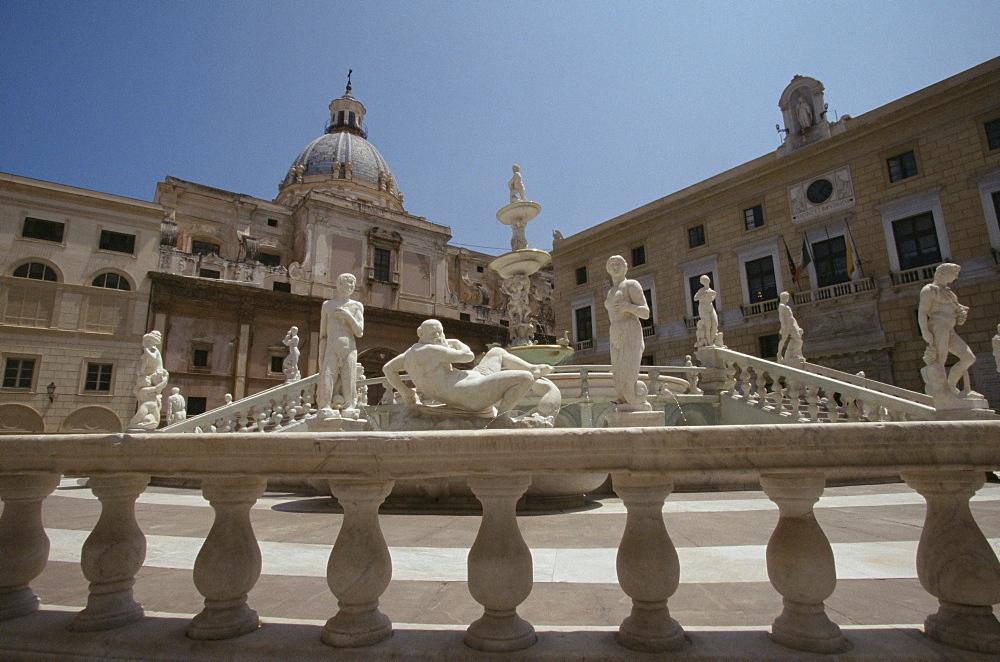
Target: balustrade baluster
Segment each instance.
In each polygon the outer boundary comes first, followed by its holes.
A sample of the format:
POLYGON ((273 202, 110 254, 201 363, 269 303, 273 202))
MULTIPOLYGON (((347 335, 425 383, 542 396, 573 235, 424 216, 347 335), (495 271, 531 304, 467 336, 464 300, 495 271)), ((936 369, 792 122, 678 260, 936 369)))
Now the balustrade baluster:
POLYGON ((589 387, 589 371, 585 368, 580 368, 580 397, 589 402, 590 398, 589 387))
POLYGON ((623 590, 632 600, 631 614, 622 623, 616 636, 620 644, 632 650, 652 652, 675 651, 687 646, 687 639, 681 626, 670 615, 667 603, 678 587, 680 572, 678 555, 664 524, 662 510, 665 499, 673 489, 673 479, 659 474, 612 474, 613 487, 627 509, 625 530, 618 549, 616 565, 619 582, 623 590))
POLYGON ((765 371, 761 369, 756 369, 755 389, 757 396, 757 405, 762 408, 768 405, 767 375, 765 371))
POLYGON ((832 594, 836 584, 835 562, 830 543, 814 517, 813 506, 822 494, 825 484, 823 473, 790 473, 786 474, 761 474, 760 481, 763 491, 779 508, 779 521, 769 540, 766 550, 767 572, 772 585, 783 597, 783 611, 772 624, 771 639, 780 644, 798 650, 820 653, 840 653, 851 647, 837 625, 830 621, 825 612, 824 600, 832 594))
POLYGON ((69 629, 75 631, 92 631, 116 628, 144 618, 143 607, 132 598, 136 574, 142 566, 146 552, 146 539, 135 518, 135 501, 146 487, 151 477, 141 474, 121 474, 90 477, 88 485, 101 503, 101 516, 82 547, 81 566, 85 577, 90 581, 87 605, 75 618, 69 629))
POLYGON ((860 411, 857 400, 854 396, 842 395, 843 405, 846 422, 857 422, 861 420, 860 411))
POLYGON ((227 476, 223 477, 203 477, 202 482, 203 494, 215 511, 214 523, 195 561, 193 572, 195 586, 205 598, 205 607, 192 621, 186 630, 189 638, 202 640, 227 639, 254 631, 260 625, 257 613, 246 604, 247 596, 259 577, 261 569, 261 554, 249 517, 250 509, 266 488, 266 478, 262 476, 227 476))
POLYGON ((724 368, 725 374, 723 386, 723 391, 729 391, 730 395, 735 395, 735 386, 737 378, 738 367, 735 362, 726 361, 724 364, 724 368))
POLYGON ((915 471, 902 473, 903 480, 926 499, 927 506, 926 517, 918 546, 916 563, 919 580, 924 589, 939 600, 939 610, 925 620, 925 632, 931 638, 948 645, 984 653, 1000 654, 1000 625, 991 606, 1000 602, 1000 562, 972 515, 968 501, 984 483, 984 473, 979 471, 915 471))
POLYGON ((819 409, 820 399, 818 395, 819 387, 814 385, 805 385, 805 398, 807 406, 808 419, 810 423, 819 423, 819 409))
POLYGON ((344 511, 343 521, 327 565, 327 583, 338 600, 338 613, 327 621, 321 637, 326 644, 337 647, 355 647, 373 645, 392 635, 392 624, 388 617, 378 610, 379 599, 389 585, 392 573, 391 557, 379 524, 378 509, 390 492, 394 483, 390 480, 363 481, 329 480, 331 493, 337 498, 344 511))
POLYGON ((514 475, 510 476, 468 476, 468 486, 483 506, 483 513, 479 531, 468 555, 468 588, 473 598, 485 608, 483 616, 471 624, 465 636, 465 645, 478 650, 492 652, 508 652, 524 649, 534 644, 537 639, 533 626, 516 614, 516 609, 530 594, 533 583, 531 553, 521 535, 516 518, 516 503, 531 484, 531 476, 514 475))
POLYGON ((14 619, 38 611, 39 602, 29 585, 44 569, 48 559, 50 544, 42 523, 41 514, 42 501, 59 485, 60 475, 44 474, 40 475, 0 475, 0 497, 5 505, 0 520, 0 620, 14 619))
POLYGON ((799 380, 792 378, 787 380, 787 394, 789 402, 789 406, 794 420, 797 421, 801 418, 801 406, 802 384, 799 380))

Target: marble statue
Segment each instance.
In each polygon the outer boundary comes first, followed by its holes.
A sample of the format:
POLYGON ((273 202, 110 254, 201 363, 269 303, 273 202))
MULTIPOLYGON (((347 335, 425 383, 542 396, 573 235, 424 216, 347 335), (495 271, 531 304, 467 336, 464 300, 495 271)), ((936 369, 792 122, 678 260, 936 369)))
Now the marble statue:
POLYGON ((999 373, 1000 371, 1000 323, 997 326, 997 334, 993 336, 992 341, 992 349, 996 364, 996 368, 999 373))
POLYGON ((722 334, 719 328, 718 314, 714 306, 714 301, 717 294, 710 286, 712 281, 706 273, 699 278, 702 287, 693 296, 698 305, 697 311, 699 318, 696 329, 696 348, 716 346, 723 347, 722 334))
POLYGON ((162 403, 162 392, 168 383, 169 373, 164 367, 160 350, 163 335, 155 330, 144 335, 142 339, 142 352, 136 372, 136 381, 133 392, 138 402, 138 409, 128 425, 128 431, 153 431, 159 426, 162 403))
POLYGON ((803 339, 803 330, 795 318, 792 310, 788 303, 791 295, 786 291, 779 294, 778 315, 780 326, 780 334, 777 352, 777 363, 794 366, 801 366, 805 361, 802 351, 803 339))
POLYGON ((233 398, 232 394, 228 393, 227 392, 224 396, 224 404, 227 405, 231 404, 233 402, 233 398))
POLYGON ((644 348, 644 339, 640 320, 649 318, 650 311, 640 284, 636 280, 626 279, 627 263, 621 256, 616 255, 607 259, 606 268, 612 280, 612 286, 606 295, 605 304, 610 320, 611 368, 619 408, 629 408, 637 410, 647 410, 652 408, 646 400, 647 387, 639 380, 639 369, 644 348))
POLYGON ((809 104, 805 101, 800 99, 795 108, 796 118, 800 126, 800 133, 809 129, 813 123, 813 111, 809 104))
POLYGON ((510 203, 513 203, 526 200, 525 194, 525 190, 522 177, 518 165, 513 165, 512 168, 513 174, 508 184, 510 195, 510 203))
POLYGON ((545 383, 536 388, 545 391, 537 412, 548 417, 558 411, 562 399, 557 401, 552 412, 552 396, 558 399, 558 388, 544 377, 552 370, 551 366, 530 364, 499 347, 490 349, 475 368, 467 370, 454 368, 453 364, 472 362, 475 356, 471 349, 459 340, 446 338, 441 321, 430 319, 418 326, 418 342, 385 364, 383 371, 388 383, 408 405, 421 405, 421 396, 444 404, 454 414, 494 417, 509 413, 521 399, 536 387, 536 381, 545 383), (406 385, 401 375, 407 373, 414 387, 406 385))
POLYGON ((364 371, 364 367, 362 363, 356 363, 356 370, 357 396, 357 402, 361 405, 368 406, 368 385, 362 383, 366 378, 364 371))
POLYGON ((359 412, 357 405, 356 378, 357 349, 355 338, 363 336, 364 326, 364 304, 350 298, 356 283, 355 275, 344 273, 337 278, 337 297, 325 301, 321 309, 319 344, 319 361, 320 369, 317 387, 317 418, 322 419, 340 417, 357 419, 359 412))
POLYGON ((975 356, 971 349, 955 331, 956 325, 962 325, 966 320, 969 307, 961 305, 949 285, 958 278, 962 267, 953 263, 943 263, 936 268, 933 282, 921 288, 918 310, 918 321, 922 337, 928 344, 923 358, 926 365, 920 372, 925 382, 925 391, 936 398, 955 399, 966 397, 982 398, 972 391, 968 371, 975 361, 975 356), (959 358, 949 371, 944 367, 949 354, 954 354, 959 358), (964 380, 963 390, 959 392, 958 383, 964 380))
POLYGON ((171 388, 171 394, 167 399, 167 425, 171 425, 182 421, 186 419, 186 403, 185 398, 181 395, 178 387, 171 388))
POLYGON ((297 381, 302 377, 298 366, 298 362, 300 357, 298 327, 292 325, 282 342, 288 349, 288 354, 285 358, 282 364, 282 370, 287 382, 297 381))

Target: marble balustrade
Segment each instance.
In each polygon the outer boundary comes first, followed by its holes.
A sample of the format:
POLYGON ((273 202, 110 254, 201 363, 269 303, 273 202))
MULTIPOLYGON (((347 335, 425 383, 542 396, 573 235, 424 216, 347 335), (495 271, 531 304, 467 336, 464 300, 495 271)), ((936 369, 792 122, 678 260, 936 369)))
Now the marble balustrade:
MULTIPOLYGON (((327 480, 344 509, 343 523, 330 554, 326 577, 339 609, 315 635, 331 647, 376 646, 392 634, 391 618, 379 609, 379 600, 392 578, 392 562, 380 529, 378 509, 396 480, 465 475, 483 507, 480 530, 468 554, 468 589, 484 612, 467 630, 465 644, 475 650, 499 652, 531 649, 538 635, 516 611, 532 590, 532 558, 519 529, 515 507, 534 475, 609 472, 628 513, 617 561, 619 584, 633 605, 615 638, 623 648, 641 651, 677 651, 691 643, 667 607, 684 574, 661 512, 677 478, 694 474, 721 480, 730 472, 757 471, 763 491, 779 508, 779 518, 766 549, 767 573, 784 603, 771 628, 771 640, 791 649, 834 654, 849 649, 851 641, 827 615, 824 603, 837 587, 833 551, 812 510, 825 488, 824 471, 849 464, 892 468, 928 502, 916 563, 921 584, 941 605, 925 622, 927 636, 955 648, 1000 654, 1000 628, 991 606, 1000 602, 1000 562, 970 513, 969 499, 983 483, 984 472, 1000 468, 1000 421, 965 422, 897 422, 811 426, 743 426, 414 432, 410 433, 156 434, 0 436, 0 620, 20 618, 40 608, 30 583, 45 568, 49 545, 41 519, 45 500, 63 476, 86 476, 103 510, 82 551, 81 566, 90 584, 90 599, 71 626, 72 631, 110 630, 145 617, 132 583, 145 558, 145 536, 136 523, 134 505, 152 474, 198 477, 216 518, 193 567, 193 582, 205 599, 205 607, 187 626, 190 639, 227 640, 255 630, 259 619, 246 597, 260 575, 261 554, 248 514, 270 475, 327 480)), ((0 650, 17 642, 0 640, 0 650)))

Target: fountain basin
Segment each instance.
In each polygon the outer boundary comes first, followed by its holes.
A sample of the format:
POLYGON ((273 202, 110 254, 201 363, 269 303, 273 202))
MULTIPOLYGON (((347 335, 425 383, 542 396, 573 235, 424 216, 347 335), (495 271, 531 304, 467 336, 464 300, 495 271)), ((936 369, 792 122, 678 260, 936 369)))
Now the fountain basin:
POLYGON ((508 278, 518 275, 531 275, 550 263, 552 257, 545 251, 537 249, 523 248, 502 255, 493 260, 488 266, 503 278, 508 278))
POLYGON ((568 346, 560 345, 524 345, 520 346, 507 348, 507 351, 532 364, 537 365, 557 365, 574 353, 574 349, 568 346))

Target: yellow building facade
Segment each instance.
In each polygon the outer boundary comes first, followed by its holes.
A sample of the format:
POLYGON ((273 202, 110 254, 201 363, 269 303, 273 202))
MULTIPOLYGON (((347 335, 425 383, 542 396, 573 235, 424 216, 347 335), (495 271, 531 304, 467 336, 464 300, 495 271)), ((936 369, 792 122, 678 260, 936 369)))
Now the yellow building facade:
POLYGON ((940 262, 957 262, 963 270, 953 287, 961 303, 971 308, 967 322, 957 330, 979 358, 972 370, 973 386, 1000 406, 1000 386, 990 343, 1000 317, 1000 62, 998 58, 857 117, 828 118, 821 82, 796 75, 779 99, 784 141, 778 150, 554 243, 556 328, 569 329, 577 351, 573 361, 582 365, 609 361, 608 319, 602 303, 610 282, 604 267, 608 256, 620 253, 630 264, 628 276, 641 282, 653 312, 645 327, 646 363, 678 364, 694 353, 697 308, 692 298, 702 275, 710 275, 726 346, 767 359, 775 355, 778 333, 777 296, 788 290, 797 319, 805 331, 805 355, 810 361, 916 390, 924 388, 919 372, 925 347, 917 322, 918 294, 940 262))

